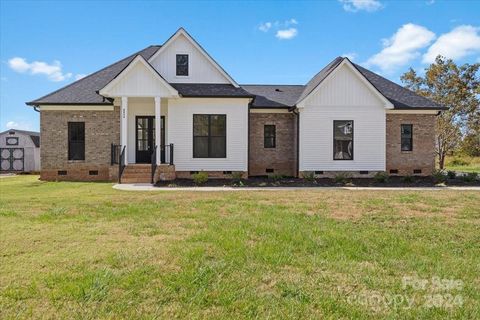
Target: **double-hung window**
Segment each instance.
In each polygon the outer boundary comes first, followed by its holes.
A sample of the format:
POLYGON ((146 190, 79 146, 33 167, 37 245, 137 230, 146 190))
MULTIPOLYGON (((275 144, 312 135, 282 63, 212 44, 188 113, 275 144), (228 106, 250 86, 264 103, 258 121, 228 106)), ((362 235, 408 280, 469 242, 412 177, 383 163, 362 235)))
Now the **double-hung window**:
POLYGON ((412 151, 413 149, 413 125, 411 124, 402 124, 401 127, 401 151, 412 151))
POLYGON ((354 124, 353 120, 334 120, 333 123, 334 130, 333 131, 333 146, 334 160, 353 160, 353 144, 354 124))
POLYGON ((264 125, 264 148, 275 148, 276 146, 276 126, 274 125, 264 125))
POLYGON ((226 158, 226 115, 202 114, 193 114, 193 158, 226 158))
POLYGON ((68 160, 85 160, 85 122, 68 122, 68 160))

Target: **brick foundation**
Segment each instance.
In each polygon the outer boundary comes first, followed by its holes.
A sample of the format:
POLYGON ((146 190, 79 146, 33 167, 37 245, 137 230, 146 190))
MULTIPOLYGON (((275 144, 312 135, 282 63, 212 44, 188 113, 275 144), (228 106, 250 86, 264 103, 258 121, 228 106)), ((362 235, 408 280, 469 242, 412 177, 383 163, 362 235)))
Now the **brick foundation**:
MULTIPOLYGON (((360 171, 323 171, 323 173, 319 173, 315 174, 314 172, 314 177, 317 178, 329 178, 334 179, 337 175, 344 174, 351 178, 373 178, 378 171, 368 171, 368 173, 360 173, 360 171)), ((315 171, 300 171, 299 174, 299 178, 304 178, 306 174, 307 175, 315 171)))
POLYGON ((427 176, 432 174, 435 168, 435 128, 436 116, 433 114, 387 114, 386 121, 386 165, 387 173, 390 173, 390 170, 398 170, 398 174, 391 174, 400 176, 411 175, 416 175, 427 176), (401 151, 401 124, 413 124, 413 151, 401 151), (414 170, 421 170, 421 173, 414 173, 414 170))
POLYGON ((70 163, 59 168, 53 169, 42 169, 40 175, 40 180, 53 181, 114 181, 118 180, 118 166, 102 165, 104 166, 86 164, 70 163))
POLYGON ((249 157, 249 176, 264 176, 270 174, 289 176, 296 176, 296 116, 292 113, 250 113, 250 123, 249 142, 250 146, 249 157), (264 125, 276 125, 276 148, 264 148, 264 125), (273 172, 267 172, 267 169, 273 169, 273 172))
MULTIPOLYGON (((237 171, 232 171, 232 173, 225 173, 222 171, 205 171, 208 175, 209 178, 214 179, 230 179, 233 177, 233 173, 236 173, 237 171)), ((193 175, 194 174, 189 171, 176 171, 176 177, 182 179, 193 179, 193 175)), ((239 172, 241 173, 243 179, 249 178, 248 177, 248 172, 242 172, 238 171, 239 172)))

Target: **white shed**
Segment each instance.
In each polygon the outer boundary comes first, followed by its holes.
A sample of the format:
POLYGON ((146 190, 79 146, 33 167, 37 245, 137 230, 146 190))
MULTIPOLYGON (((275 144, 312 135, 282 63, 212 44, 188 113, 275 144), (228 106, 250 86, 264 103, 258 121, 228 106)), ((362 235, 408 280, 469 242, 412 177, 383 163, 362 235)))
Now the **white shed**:
POLYGON ((40 133, 28 131, 13 129, 11 129, 0 133, 0 172, 23 172, 40 171, 40 133))

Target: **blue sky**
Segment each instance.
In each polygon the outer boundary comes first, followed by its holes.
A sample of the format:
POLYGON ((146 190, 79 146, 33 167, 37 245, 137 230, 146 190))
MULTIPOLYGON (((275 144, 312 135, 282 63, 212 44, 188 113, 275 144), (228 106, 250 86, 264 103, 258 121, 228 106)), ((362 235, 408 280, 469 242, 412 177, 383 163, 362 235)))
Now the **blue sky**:
POLYGON ((303 84, 336 56, 347 55, 355 61, 397 82, 401 73, 411 67, 421 71, 438 52, 453 58, 460 63, 480 62, 480 1, 432 1, 334 0, 329 1, 287 2, 236 2, 228 1, 212 2, 98 1, 33 2, 0 1, 0 131, 10 127, 31 130, 39 130, 39 115, 24 103, 71 83, 77 78, 96 71, 151 44, 161 44, 182 25, 226 70, 239 83, 303 84))

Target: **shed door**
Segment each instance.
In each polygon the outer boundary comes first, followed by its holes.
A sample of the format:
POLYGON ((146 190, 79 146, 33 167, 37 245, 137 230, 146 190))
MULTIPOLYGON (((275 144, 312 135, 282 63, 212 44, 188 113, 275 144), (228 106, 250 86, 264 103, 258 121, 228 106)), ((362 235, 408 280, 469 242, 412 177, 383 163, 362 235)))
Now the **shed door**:
POLYGON ((0 148, 0 171, 24 171, 24 148, 0 148))

